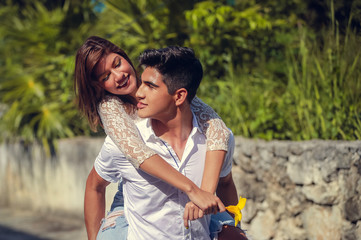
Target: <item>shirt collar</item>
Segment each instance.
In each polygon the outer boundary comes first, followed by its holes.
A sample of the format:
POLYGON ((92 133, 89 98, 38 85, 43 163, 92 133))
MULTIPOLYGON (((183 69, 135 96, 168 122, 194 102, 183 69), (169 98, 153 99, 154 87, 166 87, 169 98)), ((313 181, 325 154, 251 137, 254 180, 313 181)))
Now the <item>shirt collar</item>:
MULTIPOLYGON (((151 119, 149 118, 143 118, 145 119, 141 119, 137 124, 139 131, 140 131, 144 141, 147 142, 154 142, 156 141, 158 137, 155 134, 152 128, 151 123, 151 119)), ((193 115, 192 123, 193 127, 190 134, 191 135, 197 131, 202 134, 203 134, 203 132, 198 123, 197 119, 195 115, 192 110, 192 117, 193 115)))

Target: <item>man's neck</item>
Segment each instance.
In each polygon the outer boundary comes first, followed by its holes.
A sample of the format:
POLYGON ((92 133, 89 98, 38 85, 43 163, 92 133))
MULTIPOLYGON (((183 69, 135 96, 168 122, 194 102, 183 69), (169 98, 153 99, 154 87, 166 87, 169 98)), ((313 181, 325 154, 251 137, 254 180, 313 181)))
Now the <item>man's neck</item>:
POLYGON ((170 144, 173 149, 176 153, 180 161, 182 158, 183 154, 188 138, 193 127, 192 120, 193 122, 193 116, 191 111, 189 105, 183 106, 177 109, 174 117, 166 119, 151 119, 152 123, 152 127, 155 134, 159 137, 164 140, 169 144, 170 144))

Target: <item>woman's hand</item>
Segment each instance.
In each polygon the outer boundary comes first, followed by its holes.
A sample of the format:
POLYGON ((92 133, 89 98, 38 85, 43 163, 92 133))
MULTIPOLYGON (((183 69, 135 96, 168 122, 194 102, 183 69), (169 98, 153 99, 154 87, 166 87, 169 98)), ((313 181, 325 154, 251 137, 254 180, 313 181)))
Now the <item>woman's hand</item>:
POLYGON ((218 212, 223 212, 225 211, 225 207, 221 200, 218 197, 211 193, 204 191, 199 188, 196 187, 189 191, 187 194, 191 201, 198 207, 202 210, 204 214, 208 214, 212 213, 216 214, 218 212))

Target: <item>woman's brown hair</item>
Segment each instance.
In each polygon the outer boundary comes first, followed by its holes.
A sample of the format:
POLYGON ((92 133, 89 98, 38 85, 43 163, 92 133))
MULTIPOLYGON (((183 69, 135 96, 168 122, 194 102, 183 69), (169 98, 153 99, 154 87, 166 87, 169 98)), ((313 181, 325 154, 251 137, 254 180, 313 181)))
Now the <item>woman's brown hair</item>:
MULTIPOLYGON (((102 88, 99 81, 94 76, 93 72, 97 64, 102 58, 111 53, 116 53, 123 57, 133 68, 136 74, 136 71, 131 61, 125 52, 113 43, 100 37, 94 36, 90 36, 78 50, 76 56, 74 89, 78 108, 87 118, 92 130, 96 132, 98 124, 101 124, 100 117, 97 110, 98 105, 103 98, 105 94, 110 94, 102 88)), ((124 95, 126 96, 116 96, 126 103, 132 103, 132 100, 130 96, 124 95)), ((138 77, 136 75, 138 84, 139 85, 138 77)))

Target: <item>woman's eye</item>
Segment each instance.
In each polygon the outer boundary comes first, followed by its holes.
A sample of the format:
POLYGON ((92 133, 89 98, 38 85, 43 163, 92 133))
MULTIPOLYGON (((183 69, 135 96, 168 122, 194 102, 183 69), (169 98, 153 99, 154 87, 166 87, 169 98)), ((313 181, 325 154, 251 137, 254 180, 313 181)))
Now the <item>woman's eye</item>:
POLYGON ((115 66, 115 68, 119 67, 121 64, 121 60, 118 60, 118 61, 115 66))
POLYGON ((109 78, 109 74, 105 76, 102 80, 103 82, 108 80, 109 78))

